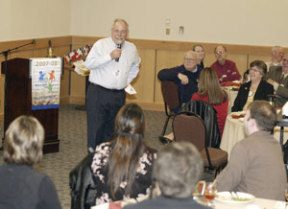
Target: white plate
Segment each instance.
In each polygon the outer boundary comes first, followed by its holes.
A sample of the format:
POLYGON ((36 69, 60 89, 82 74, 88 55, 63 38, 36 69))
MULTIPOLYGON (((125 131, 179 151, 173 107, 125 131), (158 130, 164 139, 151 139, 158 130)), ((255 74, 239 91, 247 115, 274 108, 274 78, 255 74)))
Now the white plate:
POLYGON ((255 196, 252 195, 247 193, 239 192, 232 192, 234 193, 228 192, 218 192, 215 198, 215 200, 219 201, 219 202, 235 204, 245 204, 253 202, 255 200, 255 196))

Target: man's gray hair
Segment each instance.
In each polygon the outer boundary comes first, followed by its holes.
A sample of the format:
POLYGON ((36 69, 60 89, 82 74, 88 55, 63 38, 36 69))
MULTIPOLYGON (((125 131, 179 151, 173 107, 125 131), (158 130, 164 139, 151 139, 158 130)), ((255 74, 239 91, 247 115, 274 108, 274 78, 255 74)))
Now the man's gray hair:
POLYGON ((153 174, 154 178, 158 184, 162 194, 165 196, 177 198, 183 198, 190 197, 194 189, 195 185, 201 176, 203 171, 203 162, 201 157, 197 149, 193 144, 186 142, 176 142, 166 146, 161 150, 159 152, 156 160, 154 165, 153 174))

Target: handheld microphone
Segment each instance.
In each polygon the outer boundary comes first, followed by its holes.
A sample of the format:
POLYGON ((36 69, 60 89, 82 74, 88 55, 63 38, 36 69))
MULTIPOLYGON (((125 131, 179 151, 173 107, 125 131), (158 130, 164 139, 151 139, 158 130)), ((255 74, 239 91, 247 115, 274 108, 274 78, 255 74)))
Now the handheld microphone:
MULTIPOLYGON (((117 48, 120 49, 122 48, 122 43, 117 43, 117 48)), ((121 57, 119 57, 114 60, 117 62, 119 62, 119 58, 121 57)))

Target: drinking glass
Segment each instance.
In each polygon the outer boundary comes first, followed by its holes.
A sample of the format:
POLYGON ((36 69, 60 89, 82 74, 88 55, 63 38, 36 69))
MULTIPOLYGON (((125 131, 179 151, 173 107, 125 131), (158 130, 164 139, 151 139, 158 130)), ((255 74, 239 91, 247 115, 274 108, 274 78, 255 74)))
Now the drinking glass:
POLYGON ((285 193, 284 194, 286 202, 288 202, 288 189, 285 189, 285 193))
POLYGON ((207 205, 214 208, 214 206, 213 201, 215 197, 217 192, 216 187, 216 185, 212 182, 206 182, 205 190, 204 192, 204 196, 207 201, 207 205))

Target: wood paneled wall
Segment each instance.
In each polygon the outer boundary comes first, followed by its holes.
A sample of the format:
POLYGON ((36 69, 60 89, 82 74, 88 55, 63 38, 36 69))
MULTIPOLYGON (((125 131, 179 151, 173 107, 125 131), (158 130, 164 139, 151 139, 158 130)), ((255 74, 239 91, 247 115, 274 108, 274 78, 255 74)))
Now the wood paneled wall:
MULTIPOLYGON (((160 84, 157 78, 157 74, 161 69, 173 67, 182 64, 184 53, 192 48, 193 42, 185 42, 148 40, 130 39, 137 46, 139 54, 142 60, 141 65, 141 69, 138 77, 134 80, 132 84, 137 91, 136 95, 127 97, 127 102, 137 102, 146 109, 163 110, 163 102, 161 93, 160 84)), ((22 57, 26 58, 35 57, 45 57, 47 54, 48 40, 52 41, 55 56, 63 56, 72 49, 76 49, 87 44, 91 45, 100 37, 67 36, 65 37, 57 37, 41 39, 36 39, 36 44, 22 48, 10 54, 9 59, 16 57, 22 57)), ((228 51, 228 59, 235 61, 240 72, 242 73, 247 69, 250 62, 256 59, 261 59, 267 62, 270 58, 271 47, 238 45, 225 45, 228 51)), ((83 104, 85 100, 85 78, 78 75, 70 68, 66 66, 61 82, 61 103, 83 104)), ((209 66, 215 61, 214 50, 216 43, 204 43, 203 45, 206 51, 205 66, 209 66)), ((32 40, 20 40, 22 41, 0 42, 0 51, 18 46, 27 43, 32 40)), ((0 81, 0 116, 3 115, 4 84, 5 76, 1 74, 0 81)), ((4 60, 2 55, 0 62, 4 60)))

